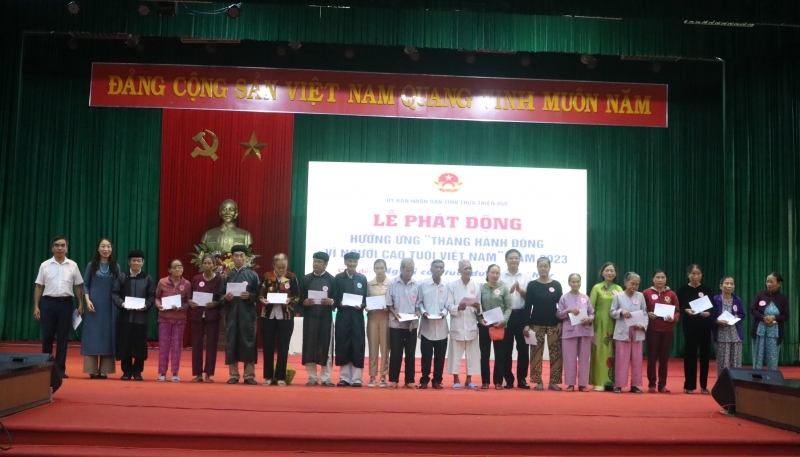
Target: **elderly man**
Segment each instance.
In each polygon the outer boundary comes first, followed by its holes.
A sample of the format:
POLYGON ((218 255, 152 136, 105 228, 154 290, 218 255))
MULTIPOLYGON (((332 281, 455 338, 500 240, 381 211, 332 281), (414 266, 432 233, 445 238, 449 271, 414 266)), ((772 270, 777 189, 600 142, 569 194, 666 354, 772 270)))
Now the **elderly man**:
POLYGON ((365 307, 368 288, 368 282, 366 276, 356 272, 360 255, 355 252, 349 252, 344 255, 346 270, 335 277, 337 295, 335 301, 337 312, 335 335, 335 351, 336 365, 340 367, 340 379, 338 386, 342 387, 346 386, 361 387, 363 374, 365 351, 365 324, 363 311, 365 307), (361 300, 358 306, 343 305, 343 298, 344 294, 360 296, 361 300))
POLYGON ((41 323, 42 337, 42 353, 52 354, 53 342, 57 339, 56 365, 62 378, 68 378, 65 372, 65 366, 68 341, 72 320, 74 295, 78 298, 78 310, 82 313, 82 289, 83 279, 76 263, 66 257, 68 241, 64 236, 56 236, 51 241, 51 249, 54 256, 41 264, 38 273, 35 283, 34 296, 34 318, 41 323))
POLYGON ((412 278, 415 272, 414 261, 410 258, 403 258, 400 265, 400 274, 390 281, 386 296, 386 304, 390 314, 389 326, 390 330, 390 364, 389 375, 390 387, 394 388, 398 386, 401 366, 403 362, 403 351, 405 351, 405 388, 415 388, 415 359, 418 319, 420 314, 417 302, 419 291, 419 283, 412 278), (399 313, 404 313, 408 317, 413 314, 415 318, 403 319, 399 313))
POLYGON ((300 289, 301 298, 304 309, 302 361, 308 373, 308 378, 307 386, 316 386, 320 381, 323 386, 334 388, 335 384, 330 379, 332 363, 333 335, 332 307, 334 303, 333 297, 337 296, 336 279, 326 270, 330 256, 324 252, 315 252, 313 256, 313 271, 304 277, 300 289), (326 298, 317 301, 309 297, 309 291, 325 292, 326 298), (321 373, 317 377, 317 364, 322 366, 321 373))
POLYGON ((232 259, 235 266, 221 279, 219 294, 224 296, 225 316, 225 332, 226 343, 225 364, 229 366, 229 376, 228 384, 238 384, 240 377, 238 362, 244 362, 244 383, 250 385, 256 385, 255 374, 255 364, 257 360, 257 347, 256 343, 257 325, 256 303, 260 286, 258 275, 250 268, 245 267, 247 247, 243 245, 236 245, 231 248, 232 259), (227 291, 228 285, 235 283, 244 284, 246 290, 237 296, 227 291))
POLYGON ((145 260, 145 253, 140 250, 131 250, 128 255, 129 272, 121 272, 112 288, 112 299, 119 310, 116 335, 116 359, 121 362, 122 380, 130 380, 143 381, 142 373, 148 354, 146 337, 149 311, 155 304, 156 283, 151 276, 142 270, 145 260), (130 303, 126 304, 127 297, 145 299, 144 307, 134 308, 130 303))
POLYGON ((481 311, 480 293, 478 285, 471 279, 472 273, 471 263, 467 260, 460 260, 458 270, 461 277, 449 283, 448 288, 447 308, 451 315, 450 328, 450 341, 447 372, 453 375, 454 379, 453 389, 459 390, 462 386, 459 379, 462 355, 466 360, 466 382, 464 387, 474 390, 479 387, 471 382, 472 375, 480 375, 480 363, 479 334, 477 324, 478 320, 477 316, 481 311))
POLYGON ((531 279, 531 275, 519 270, 521 254, 517 249, 510 249, 505 254, 505 261, 507 265, 507 269, 501 272, 500 280, 507 286, 512 298, 512 311, 506 328, 503 345, 504 353, 495 357, 503 357, 505 383, 504 388, 513 388, 515 378, 512 372, 512 361, 513 345, 516 340, 517 356, 517 387, 524 389, 531 388, 526 381, 529 365, 529 347, 525 341, 523 330, 528 323, 530 317, 525 315, 525 308, 526 286, 531 279))
POLYGON ((447 300, 447 288, 442 279, 445 268, 444 262, 440 260, 434 260, 431 264, 431 277, 421 281, 418 303, 422 316, 420 325, 421 365, 422 376, 420 380, 419 389, 425 389, 430 381, 431 359, 434 358, 434 366, 432 384, 433 389, 442 389, 444 363, 447 346, 448 324, 445 318, 447 314, 446 304, 447 300))

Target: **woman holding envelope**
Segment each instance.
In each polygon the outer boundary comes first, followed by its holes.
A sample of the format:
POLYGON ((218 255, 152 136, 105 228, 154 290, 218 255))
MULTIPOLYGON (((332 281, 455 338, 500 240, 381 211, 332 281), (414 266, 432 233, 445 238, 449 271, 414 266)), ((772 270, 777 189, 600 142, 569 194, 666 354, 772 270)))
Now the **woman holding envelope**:
POLYGON ((219 335, 219 325, 221 316, 218 297, 213 295, 219 290, 221 277, 214 272, 215 262, 214 256, 207 254, 202 257, 202 272, 193 277, 191 284, 193 299, 189 300, 191 327, 192 361, 192 382, 204 382, 203 375, 205 373, 205 382, 214 382, 212 377, 215 373, 215 368, 219 335), (203 363, 203 347, 205 337, 205 367, 203 363))
POLYGON ((563 294, 561 284, 550 277, 551 262, 548 257, 540 257, 537 261, 538 278, 529 282, 526 288, 525 310, 530 310, 530 324, 523 329, 523 334, 528 338, 531 330, 535 333, 537 345, 531 347, 530 367, 531 373, 531 382, 536 384, 533 390, 543 390, 542 370, 545 341, 546 337, 549 350, 550 379, 548 389, 561 392, 562 369, 563 365, 561 340, 562 326, 561 321, 556 315, 559 299, 563 294))
POLYGON ((767 289, 758 292, 751 303, 750 312, 754 317, 751 328, 751 335, 754 340, 753 349, 753 369, 761 370, 765 362, 767 370, 777 370, 778 363, 779 347, 784 336, 784 328, 783 323, 789 321, 789 302, 788 297, 779 291, 783 281, 782 275, 776 272, 772 272, 767 276, 766 283, 767 289))
POLYGON ((156 306, 159 310, 158 316, 159 336, 159 376, 156 381, 165 382, 170 356, 172 360, 172 382, 180 382, 178 375, 188 306, 187 300, 191 292, 191 283, 182 277, 184 269, 181 259, 173 259, 168 263, 169 275, 159 280, 155 294, 156 306))
POLYGON ((636 272, 628 272, 624 278, 625 291, 614 296, 609 314, 616 322, 614 331, 615 349, 615 382, 614 393, 621 393, 628 380, 628 372, 630 367, 630 393, 643 393, 639 387, 642 383, 642 364, 643 356, 642 345, 648 325, 647 308, 644 295, 638 292, 641 279, 636 272))
POLYGON ((263 356, 264 363, 263 372, 264 380, 262 384, 268 386, 275 382, 280 386, 286 386, 286 376, 288 355, 292 333, 294 328, 294 309, 299 301, 299 285, 295 274, 288 271, 288 257, 282 252, 273 257, 273 271, 263 274, 264 281, 259 292, 259 301, 264 305, 261 312, 261 321, 263 356), (278 351, 277 362, 273 365, 274 357, 276 336, 278 344, 278 351))
POLYGON ((576 375, 580 392, 589 392, 588 385, 591 345, 594 338, 594 332, 593 323, 595 315, 591 302, 588 296, 580 292, 581 282, 581 275, 574 273, 567 278, 571 290, 560 298, 556 314, 558 318, 562 319, 562 341, 565 381, 567 385, 566 391, 570 392, 574 391, 576 375), (580 363, 580 372, 577 368, 578 359, 580 363))
POLYGON ((693 394, 697 386, 697 362, 699 350, 700 374, 700 386, 702 394, 710 394, 707 385, 711 344, 711 333, 714 328, 717 315, 716 307, 712 306, 710 299, 712 295, 711 289, 701 283, 703 273, 698 264, 692 264, 686 269, 689 283, 681 287, 677 294, 681 309, 685 314, 682 328, 684 337, 684 371, 685 377, 684 394, 693 394), (706 306, 710 308, 699 311, 706 306))
POLYGON ((741 298, 732 294, 736 285, 732 276, 724 276, 720 282, 720 294, 714 297, 717 312, 719 316, 713 334, 713 338, 716 343, 717 354, 716 359, 717 376, 719 376, 725 368, 740 368, 742 364, 742 349, 743 333, 740 321, 745 318, 744 308, 741 298), (731 319, 728 315, 740 320, 731 325, 731 319))
POLYGON ((656 385, 659 393, 671 393, 666 386, 668 371, 668 361, 673 340, 674 326, 680 316, 679 301, 675 293, 666 286, 667 278, 664 270, 656 269, 653 275, 653 286, 644 292, 649 320, 646 337, 648 353, 648 359, 647 372, 649 393, 656 393, 656 385), (656 381, 656 367, 658 363, 658 385, 656 381))
POLYGON ((504 283, 499 281, 501 270, 498 265, 493 264, 488 267, 487 274, 487 282, 480 287, 482 315, 478 317, 479 340, 482 386, 484 390, 489 388, 490 372, 489 363, 492 345, 494 346, 495 358, 494 372, 492 378, 496 390, 502 390, 503 376, 505 368, 502 355, 504 351, 503 343, 504 337, 504 329, 510 317, 512 308, 512 300, 508 288, 504 283), (486 317, 488 311, 499 308, 501 315, 499 320, 492 319, 492 323, 487 323, 486 317))

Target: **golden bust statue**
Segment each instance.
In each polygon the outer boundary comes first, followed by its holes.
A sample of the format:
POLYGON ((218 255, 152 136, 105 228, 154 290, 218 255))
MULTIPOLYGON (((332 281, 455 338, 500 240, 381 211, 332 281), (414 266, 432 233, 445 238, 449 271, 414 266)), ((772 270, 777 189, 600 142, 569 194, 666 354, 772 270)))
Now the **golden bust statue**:
POLYGON ((227 199, 220 204, 219 215, 223 222, 221 226, 207 231, 203 236, 202 243, 210 246, 214 246, 229 252, 232 247, 239 244, 247 246, 252 245, 252 238, 250 233, 242 229, 237 227, 235 221, 238 215, 238 207, 235 201, 227 199))

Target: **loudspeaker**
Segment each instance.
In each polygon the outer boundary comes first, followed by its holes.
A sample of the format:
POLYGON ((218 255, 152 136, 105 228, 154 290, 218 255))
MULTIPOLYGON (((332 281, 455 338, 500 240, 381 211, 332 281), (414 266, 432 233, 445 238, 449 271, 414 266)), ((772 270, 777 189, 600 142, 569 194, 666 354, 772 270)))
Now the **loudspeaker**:
POLYGON ((51 392, 55 392, 61 385, 62 381, 56 368, 52 355, 48 354, 24 353, 0 353, 0 417, 50 402, 52 397, 51 392))
POLYGON ((783 384, 783 376, 781 372, 777 370, 758 370, 738 368, 725 368, 718 378, 711 392, 712 396, 719 405, 725 408, 731 413, 735 411, 736 394, 734 380, 743 380, 768 384, 783 384))

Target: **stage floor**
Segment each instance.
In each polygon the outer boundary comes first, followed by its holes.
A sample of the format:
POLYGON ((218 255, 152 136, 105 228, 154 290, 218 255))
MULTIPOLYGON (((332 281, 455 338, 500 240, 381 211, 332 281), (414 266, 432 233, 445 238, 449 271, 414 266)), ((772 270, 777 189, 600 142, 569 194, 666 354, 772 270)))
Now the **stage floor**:
MULTIPOLYGON (((53 403, 0 419, 13 435, 14 447, 7 455, 181 455, 203 451, 214 454, 231 451, 238 455, 306 453, 320 455, 596 455, 800 455, 800 435, 719 414, 719 408, 710 396, 682 394, 682 359, 671 360, 669 384, 672 394, 628 394, 536 391, 530 390, 452 391, 452 378, 446 377, 443 390, 304 387, 307 377, 298 356, 290 356, 289 363, 299 371, 292 387, 227 385, 227 369, 221 352, 214 384, 191 383, 191 350, 183 351, 180 383, 156 382, 157 350, 151 350, 142 382, 119 381, 120 372, 106 380, 92 380, 83 374, 78 345, 70 345, 67 372, 71 376, 54 396, 53 403)), ((1 352, 37 352, 36 345, 2 343, 1 352)), ((800 367, 782 367, 786 378, 800 378, 800 367)), ((5 436, 0 436, 0 444, 7 445, 5 436)), ((334 370, 333 380, 338 381, 338 371, 334 370)), ((261 364, 256 367, 260 382, 261 364)))

